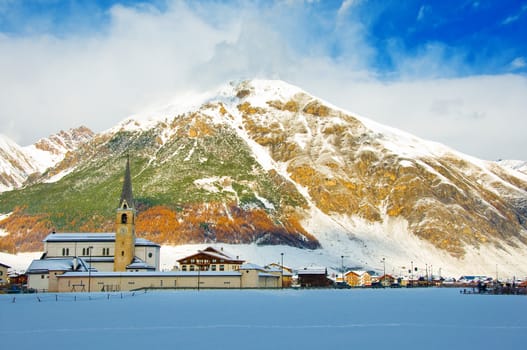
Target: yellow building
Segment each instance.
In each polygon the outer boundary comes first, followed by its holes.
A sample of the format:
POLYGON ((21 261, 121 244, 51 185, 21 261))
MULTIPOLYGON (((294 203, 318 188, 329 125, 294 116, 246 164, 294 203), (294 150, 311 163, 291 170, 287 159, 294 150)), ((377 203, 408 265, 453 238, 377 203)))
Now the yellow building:
POLYGON ((280 275, 271 273, 256 265, 250 264, 243 264, 238 271, 177 271, 163 272, 157 271, 151 272, 68 272, 57 276, 57 287, 56 292, 81 292, 85 291, 102 292, 129 291, 143 289, 240 289, 263 288, 280 288, 281 284, 280 275))
POLYGON ((347 284, 353 287, 362 287, 371 286, 372 283, 371 276, 367 271, 357 270, 355 271, 350 271, 345 274, 345 280, 347 284))
POLYGON ((8 269, 11 268, 11 267, 2 263, 0 263, 0 286, 4 285, 8 283, 8 269))

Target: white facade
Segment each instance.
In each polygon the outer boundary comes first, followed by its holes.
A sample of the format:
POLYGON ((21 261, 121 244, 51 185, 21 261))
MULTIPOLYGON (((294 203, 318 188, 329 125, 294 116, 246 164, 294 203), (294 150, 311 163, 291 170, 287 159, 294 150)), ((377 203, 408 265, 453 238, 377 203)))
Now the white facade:
MULTIPOLYGON (((115 233, 53 233, 44 238, 44 258, 73 257, 80 257, 87 261, 91 266, 99 271, 113 271, 114 265, 115 241, 115 233)), ((133 263, 128 270, 134 271, 159 270, 160 260, 160 246, 157 244, 142 238, 136 238, 135 247, 135 256, 140 260, 133 263)))

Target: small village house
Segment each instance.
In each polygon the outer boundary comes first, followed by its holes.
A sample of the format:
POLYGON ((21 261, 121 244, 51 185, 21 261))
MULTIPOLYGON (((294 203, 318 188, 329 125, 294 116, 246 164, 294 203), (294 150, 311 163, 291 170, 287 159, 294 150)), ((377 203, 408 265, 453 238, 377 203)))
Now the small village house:
POLYGON ((323 267, 305 267, 297 271, 298 279, 298 284, 302 287, 315 287, 322 288, 331 286, 334 283, 328 277, 327 273, 327 269, 323 267))
POLYGON ((271 263, 266 266, 267 270, 274 272, 272 273, 277 273, 281 274, 282 279, 282 283, 281 287, 284 288, 288 288, 292 286, 293 282, 293 271, 291 268, 275 263, 271 263))
POLYGON ((179 264, 179 270, 184 271, 238 271, 244 262, 237 257, 236 258, 224 252, 222 248, 218 250, 212 247, 207 247, 207 248, 189 256, 176 260, 179 264))
MULTIPOLYGON (((82 272, 88 271, 88 266, 81 258, 68 258, 55 258, 34 260, 27 269, 26 274, 28 277, 28 287, 33 290, 40 292, 54 292, 58 291, 58 276, 63 275, 64 273, 73 271, 82 272)), ((86 289, 81 290, 86 292, 86 289)))
POLYGON ((391 275, 390 274, 387 274, 380 276, 378 280, 383 287, 388 287, 395 283, 397 283, 397 279, 391 275))
POLYGON ((7 265, 0 262, 0 286, 2 286, 8 284, 9 280, 8 279, 8 269, 12 268, 11 267, 7 265))

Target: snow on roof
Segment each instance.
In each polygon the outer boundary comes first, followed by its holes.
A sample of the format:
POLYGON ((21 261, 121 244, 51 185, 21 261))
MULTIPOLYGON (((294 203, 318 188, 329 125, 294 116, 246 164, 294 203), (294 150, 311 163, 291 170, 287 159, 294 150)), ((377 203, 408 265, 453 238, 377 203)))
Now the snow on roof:
POLYGON ((298 275, 317 274, 327 274, 327 269, 324 267, 305 267, 303 268, 298 270, 297 273, 298 275))
MULTIPOLYGON (((115 242, 115 233, 50 233, 42 242, 115 242)), ((136 246, 155 246, 160 247, 160 245, 143 238, 136 238, 135 243, 136 246)))
POLYGON ((347 275, 352 273, 359 276, 364 276, 362 275, 368 274, 368 272, 363 270, 351 270, 353 271, 348 271, 348 272, 344 274, 347 275))
POLYGON ((35 273, 39 273, 53 271, 74 271, 75 268, 78 271, 88 271, 87 266, 82 258, 50 258, 46 259, 33 260, 27 270, 27 274, 35 273), (75 259, 78 266, 74 267, 75 263, 75 259))
POLYGON ((235 258, 229 254, 224 252, 223 250, 219 250, 215 248, 211 247, 208 247, 202 250, 199 250, 195 253, 188 256, 186 256, 177 260, 179 262, 186 259, 190 258, 199 254, 204 254, 214 258, 239 262, 243 262, 245 260, 242 260, 237 257, 235 258))
POLYGON ((144 269, 155 270, 155 267, 152 266, 148 264, 141 259, 135 256, 133 262, 126 267, 128 269, 144 269))
POLYGON ((0 262, 0 266, 7 268, 11 268, 11 266, 4 264, 0 262))
POLYGON ((240 266, 241 271, 242 270, 256 270, 265 271, 267 270, 263 267, 259 265, 251 263, 245 263, 240 266))

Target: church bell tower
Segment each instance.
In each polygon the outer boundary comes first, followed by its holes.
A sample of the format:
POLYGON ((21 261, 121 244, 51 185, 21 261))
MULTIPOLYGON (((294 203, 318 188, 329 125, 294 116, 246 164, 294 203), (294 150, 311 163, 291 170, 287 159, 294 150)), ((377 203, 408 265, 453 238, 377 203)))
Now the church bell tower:
POLYGON ((116 213, 115 229, 114 266, 114 271, 118 272, 122 271, 126 271, 126 267, 131 264, 135 256, 135 224, 136 212, 133 198, 130 168, 130 162, 128 156, 126 165, 124 181, 119 206, 116 213))

